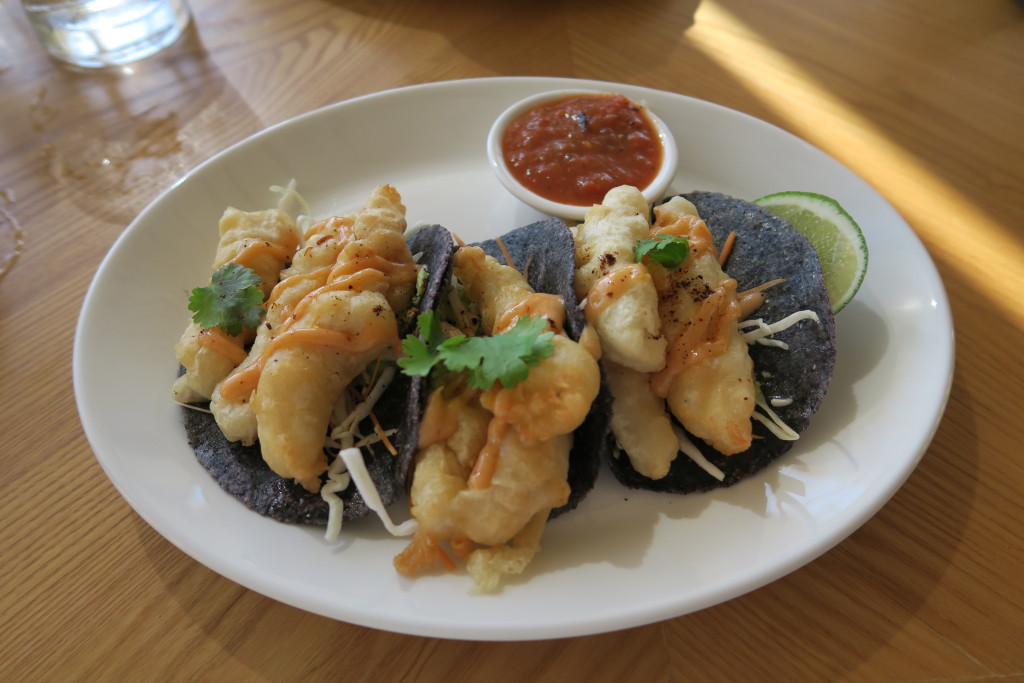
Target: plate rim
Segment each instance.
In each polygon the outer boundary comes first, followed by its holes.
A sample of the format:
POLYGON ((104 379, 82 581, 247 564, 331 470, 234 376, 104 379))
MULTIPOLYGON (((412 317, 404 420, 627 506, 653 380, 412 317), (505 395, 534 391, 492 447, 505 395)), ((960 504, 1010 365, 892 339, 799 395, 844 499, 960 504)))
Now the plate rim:
POLYGON ((149 203, 118 236, 99 265, 83 300, 76 326, 72 357, 73 387, 80 420, 91 448, 108 478, 133 509, 155 530, 189 556, 233 581, 274 599, 324 616, 400 633, 478 640, 523 640, 584 635, 632 627, 677 616, 737 597, 774 581, 809 563, 842 541, 877 513, 905 482, 922 458, 938 427, 947 404, 952 381, 955 345, 949 305, 941 279, 918 237, 891 205, 872 188, 868 187, 907 229, 910 237, 918 242, 927 257, 942 296, 935 306, 949 332, 944 357, 945 378, 943 392, 934 399, 929 428, 916 437, 913 456, 902 461, 899 469, 872 497, 871 504, 859 506, 857 515, 845 517, 838 531, 831 535, 828 543, 809 546, 799 553, 733 590, 725 590, 680 613, 677 604, 670 601, 659 609, 649 609, 622 619, 610 615, 605 621, 577 624, 575 628, 493 629, 481 632, 478 624, 461 629, 448 627, 440 634, 432 622, 397 624, 387 619, 374 619, 372 613, 341 616, 290 600, 287 592, 248 577, 241 580, 219 562, 211 562, 207 555, 190 547, 188 541, 152 518, 145 504, 136 498, 96 448, 96 426, 87 415, 83 370, 85 362, 83 338, 100 279, 132 233, 138 230, 155 206, 173 196, 175 189, 239 148, 252 144, 286 126, 301 126, 313 117, 326 116, 340 108, 367 101, 431 90, 468 87, 486 87, 513 81, 539 88, 581 87, 612 87, 631 92, 648 92, 678 98, 740 116, 757 125, 766 126, 794 141, 813 149, 848 171, 845 165, 810 143, 771 123, 734 109, 679 93, 599 80, 551 77, 517 76, 446 80, 387 89, 336 102, 277 123, 232 144, 207 158, 185 173, 149 203))

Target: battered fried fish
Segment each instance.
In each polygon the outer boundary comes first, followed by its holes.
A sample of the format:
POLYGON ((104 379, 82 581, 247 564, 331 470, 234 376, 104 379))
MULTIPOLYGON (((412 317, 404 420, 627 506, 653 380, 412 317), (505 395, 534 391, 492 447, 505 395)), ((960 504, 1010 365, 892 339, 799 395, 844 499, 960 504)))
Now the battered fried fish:
POLYGON ((661 325, 658 315, 658 296, 648 270, 635 262, 634 249, 637 241, 647 237, 649 230, 649 208, 641 193, 633 187, 623 186, 608 191, 603 202, 588 209, 582 224, 574 228, 576 270, 575 283, 576 295, 579 300, 587 300, 586 317, 601 340, 602 357, 613 363, 642 372, 657 371, 664 367, 667 342, 660 330, 661 325))
POLYGON ((407 308, 416 282, 416 267, 404 239, 405 209, 397 192, 389 186, 376 187, 360 213, 321 221, 310 229, 289 270, 269 296, 266 319, 245 362, 216 389, 210 405, 226 438, 252 444, 258 437, 264 459, 279 476, 297 481, 310 491, 318 491, 327 463, 323 448, 327 426, 341 392, 368 363, 399 345, 396 312, 407 308))
MULTIPOLYGON (((292 218, 280 208, 247 213, 234 208, 227 208, 219 222, 220 239, 213 263, 213 271, 228 263, 237 263, 252 269, 261 280, 260 286, 265 298, 279 280, 280 272, 292 259, 300 238, 299 230, 292 218)), ((251 329, 230 337, 221 328, 204 329, 194 322, 190 322, 175 346, 175 355, 185 371, 175 382, 172 390, 175 400, 186 403, 209 400, 215 388, 246 356, 245 346, 253 339, 251 329)))
POLYGON ((646 376, 605 366, 614 397, 612 426, 615 440, 629 457, 612 457, 609 463, 615 476, 627 486, 682 493, 730 485, 755 473, 790 448, 820 404, 830 380, 835 360, 834 323, 817 257, 809 242, 786 222, 751 203, 718 193, 699 192, 673 198, 656 207, 651 234, 687 237, 690 256, 676 267, 646 262, 659 293, 661 330, 669 341, 666 368, 646 376), (661 419, 639 414, 659 405, 674 417, 667 425, 661 419), (723 270, 720 251, 727 243, 734 245, 723 270), (783 407, 772 409, 767 399, 779 399, 783 407), (764 321, 785 323, 770 328, 764 321), (767 330, 772 331, 771 339, 760 337, 767 330), (690 457, 677 457, 672 450, 683 452, 690 457), (667 428, 676 436, 677 450, 667 428))
POLYGON ((503 334, 522 316, 546 317, 553 332, 553 352, 533 367, 527 379, 509 388, 498 383, 485 390, 471 388, 460 373, 447 373, 431 394, 423 418, 410 495, 411 511, 420 526, 411 544, 395 560, 396 569, 405 574, 418 574, 446 558, 441 544, 445 544, 458 556, 467 557, 467 567, 478 591, 495 591, 504 576, 522 572, 539 548, 541 534, 550 512, 568 502, 570 490, 568 475, 572 433, 585 420, 600 389, 600 371, 594 358, 562 332, 563 302, 556 297, 535 293, 518 270, 500 264, 477 247, 464 247, 454 254, 455 276, 464 286, 466 297, 477 305, 483 333, 503 334))

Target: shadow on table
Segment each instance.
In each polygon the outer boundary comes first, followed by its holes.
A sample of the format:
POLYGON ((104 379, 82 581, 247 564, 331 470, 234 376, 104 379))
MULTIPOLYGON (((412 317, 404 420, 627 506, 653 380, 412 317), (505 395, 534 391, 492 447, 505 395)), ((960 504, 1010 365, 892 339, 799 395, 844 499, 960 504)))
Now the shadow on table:
MULTIPOLYGON (((856 674, 871 680, 936 675, 976 675, 992 673, 967 654, 958 657, 955 652, 922 673, 919 661, 904 662, 892 644, 923 609, 936 609, 928 605, 958 553, 979 490, 979 465, 984 453, 979 432, 987 418, 979 415, 979 400, 987 391, 978 380, 956 371, 947 411, 927 452, 907 481, 878 514, 831 551, 802 569, 750 594, 701 612, 665 623, 672 665, 676 670, 704 672, 725 678, 758 668, 768 671, 797 671, 821 680, 838 680, 856 674), (724 652, 720 642, 735 643, 738 639, 746 644, 742 651, 724 652), (689 650, 703 653, 699 665, 686 657, 689 650), (836 643, 834 630, 844 624, 845 640, 836 643)), ((969 633, 932 633, 927 626, 915 626, 915 637, 936 638, 935 651, 949 651, 947 638, 963 645, 972 639, 969 633)), ((949 290, 964 292, 955 277, 946 273, 949 290)), ((955 296, 953 308, 979 305, 962 299, 955 296)), ((982 633, 1002 629, 996 622, 982 633)), ((973 352, 962 343, 960 354, 973 352)), ((950 624, 951 629, 967 628, 950 624)))
MULTIPOLYGON (((197 625, 221 643, 229 658, 271 680, 291 679, 296 672, 281 670, 274 657, 281 648, 297 648, 308 660, 306 671, 344 671, 351 677, 458 681, 499 674, 513 667, 538 680, 579 656, 572 653, 609 653, 594 659, 591 671, 564 672, 573 679, 624 680, 623 661, 645 664, 649 680, 664 680, 666 670, 723 678, 753 670, 790 671, 794 662, 828 680, 856 674, 877 678, 914 677, 918 671, 901 671, 899 660, 876 662, 929 603, 958 553, 979 488, 978 474, 984 453, 983 435, 996 424, 1014 420, 996 405, 981 378, 955 373, 948 413, 927 453, 906 484, 876 516, 835 549, 800 570, 746 596, 666 623, 603 636, 534 643, 483 644, 391 635, 318 617, 259 596, 199 566, 189 571, 203 575, 203 582, 179 583, 168 573, 166 585, 197 625), (242 635, 226 624, 225 614, 213 614, 202 608, 206 591, 237 593, 231 608, 251 617, 251 628, 242 635), (838 622, 851 624, 855 639, 837 643, 829 630, 838 622), (308 634, 310 621, 315 622, 316 642, 301 642, 299 634, 308 634), (747 644, 742 651, 725 650, 740 638, 747 644), (670 650, 669 661, 664 658, 663 636, 670 650)), ((337 6, 392 20, 397 12, 407 21, 447 35, 461 49, 502 74, 516 67, 490 55, 470 20, 468 30, 437 25, 426 6, 394 1, 376 4, 335 1, 337 6)), ((972 283, 958 274, 961 264, 939 263, 955 312, 973 309, 972 315, 1005 322, 1007 315, 974 290, 972 283)), ((941 173, 950 166, 938 163, 931 139, 910 139, 906 131, 882 128, 894 143, 941 173)), ((575 66, 572 48, 560 44, 529 62, 539 74, 564 75, 575 66)), ((532 12, 510 17, 510 28, 529 36, 530 21, 562 22, 559 13, 547 16, 534 5, 532 12)), ((772 120, 771 109, 751 95, 740 95, 730 105, 772 120)), ((988 340, 961 335, 957 357, 986 355, 988 340)), ((140 533, 156 555, 165 553, 167 544, 140 521, 140 533)), ((701 78, 730 78, 709 61, 699 63, 713 72, 701 78)), ((1021 376, 1019 359, 1006 369, 1009 376, 1021 376)), ((944 633, 913 634, 942 641, 944 633)), ((960 660, 966 674, 980 673, 960 660)), ((998 213, 1002 197, 996 196, 992 209, 998 213)))
MULTIPOLYGON (((603 46, 604 59, 616 63, 616 35, 640 33, 650 38, 643 51, 654 63, 661 61, 684 30, 692 25, 700 0, 650 0, 639 12, 635 6, 609 0, 566 0, 556 3, 539 0, 503 3, 482 3, 470 0, 412 2, 408 0, 328 0, 336 6, 372 19, 400 24, 443 37, 449 44, 474 62, 494 71, 496 75, 586 76, 590 52, 586 46, 603 46), (460 20, 452 22, 453 7, 460 20)), ((632 52, 630 62, 637 62, 637 55, 632 52)))
MULTIPOLYGON (((332 620, 280 603, 249 590, 190 560, 149 528, 141 518, 135 517, 140 542, 158 573, 168 594, 174 598, 182 617, 220 645, 220 652, 198 651, 193 662, 170 662, 174 669, 163 672, 167 679, 188 680, 195 678, 233 680, 250 676, 269 681, 315 680, 444 681, 508 680, 512 670, 517 680, 618 682, 625 680, 663 681, 668 679, 661 627, 656 625, 582 638, 506 643, 474 642, 399 635, 332 620)), ((151 645, 128 637, 121 646, 147 648, 151 645)))
POLYGON ((263 127, 258 117, 209 58, 193 22, 176 44, 154 56, 123 67, 91 70, 62 66, 55 68, 49 61, 22 65, 11 77, 29 78, 35 69, 40 75, 23 119, 16 122, 17 130, 4 130, 4 137, 37 172, 38 183, 59 185, 58 197, 75 205, 82 213, 121 226, 127 225, 150 201, 213 151, 263 127))

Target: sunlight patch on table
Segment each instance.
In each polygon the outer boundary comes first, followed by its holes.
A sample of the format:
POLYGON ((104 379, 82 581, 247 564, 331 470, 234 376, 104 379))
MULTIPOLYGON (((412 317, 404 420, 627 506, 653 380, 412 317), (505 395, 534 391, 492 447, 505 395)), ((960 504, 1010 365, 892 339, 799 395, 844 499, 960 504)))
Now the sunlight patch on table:
POLYGON ((790 130, 839 160, 879 189, 905 214, 934 257, 983 294, 1011 320, 1024 330, 1024 315, 1012 297, 1006 297, 992 273, 1010 271, 1024 261, 1024 246, 1015 234, 986 215, 983 199, 969 196, 930 171, 916 157, 891 140, 877 126, 842 99, 817 82, 804 68, 768 43, 742 19, 717 2, 702 2, 694 28, 687 33, 687 39, 785 122, 790 130), (933 226, 936 215, 961 224, 964 242, 933 238, 938 234, 949 235, 948 225, 933 226), (884 190, 890 187, 901 187, 900 197, 884 190))

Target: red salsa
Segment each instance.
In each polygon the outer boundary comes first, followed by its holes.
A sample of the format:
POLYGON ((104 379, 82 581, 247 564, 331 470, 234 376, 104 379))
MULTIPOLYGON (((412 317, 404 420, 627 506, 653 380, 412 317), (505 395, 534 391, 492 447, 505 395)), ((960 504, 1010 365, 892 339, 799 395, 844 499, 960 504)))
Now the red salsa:
POLYGON ((642 107, 621 95, 592 94, 571 96, 547 102, 525 112, 511 122, 503 134, 502 152, 510 172, 520 183, 540 196, 560 203, 582 206, 600 203, 608 190, 621 185, 630 185, 643 189, 653 181, 662 163, 663 151, 655 128, 642 107))

